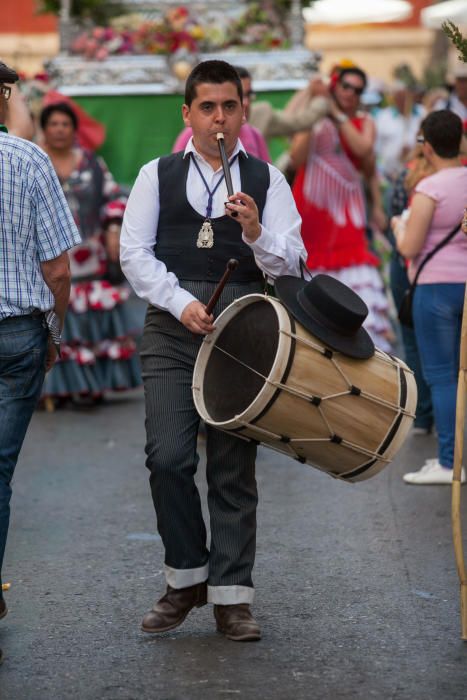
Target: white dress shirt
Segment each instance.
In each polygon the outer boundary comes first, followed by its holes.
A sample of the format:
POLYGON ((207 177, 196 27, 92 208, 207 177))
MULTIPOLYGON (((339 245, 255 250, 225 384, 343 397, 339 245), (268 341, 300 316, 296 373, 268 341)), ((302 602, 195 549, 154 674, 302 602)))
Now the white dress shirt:
MULTIPOLYGON (((179 320, 186 305, 195 299, 189 292, 180 287, 177 277, 166 269, 166 265, 155 257, 154 253, 160 208, 159 201, 158 158, 142 167, 131 192, 124 215, 120 241, 120 258, 123 271, 137 295, 159 308, 168 311, 179 320)), ((280 172, 269 163, 270 183, 263 212, 260 237, 253 243, 244 242, 251 246, 257 264, 270 279, 286 274, 300 276, 300 259, 306 260, 307 254, 300 235, 301 221, 289 186, 280 172)), ((206 215, 208 196, 205 186, 189 154, 193 153, 211 191, 222 176, 222 169, 214 170, 196 150, 191 138, 183 154, 190 159, 187 181, 187 199, 191 206, 202 216, 206 215)), ((214 195, 211 219, 225 215, 224 203, 228 196, 224 180, 214 195)), ((237 157, 230 168, 234 192, 241 191, 240 169, 237 157)), ((239 140, 232 156, 244 149, 239 140)), ((214 246, 216 245, 214 224, 214 246)))

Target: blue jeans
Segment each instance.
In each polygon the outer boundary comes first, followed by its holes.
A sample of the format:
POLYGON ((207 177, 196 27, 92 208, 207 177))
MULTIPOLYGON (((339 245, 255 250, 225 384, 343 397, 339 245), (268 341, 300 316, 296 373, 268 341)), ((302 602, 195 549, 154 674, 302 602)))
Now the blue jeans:
MULTIPOLYGON (((414 424, 417 427, 429 430, 433 424, 433 413, 431 395, 430 389, 423 376, 420 356, 415 331, 405 326, 401 325, 400 327, 405 357, 405 361, 414 373, 418 392, 418 396, 416 410, 416 416, 414 424)), ((405 292, 410 286, 405 265, 399 255, 394 252, 391 259, 390 268, 390 278, 391 290, 396 307, 399 308, 405 292)))
POLYGON ((431 389, 435 421, 438 434, 438 459, 442 466, 452 468, 454 458, 456 400, 459 363, 460 340, 465 284, 459 283, 418 284, 415 292, 413 307, 414 324, 424 377, 431 389))
POLYGON ((11 482, 18 457, 31 417, 39 397, 44 377, 48 333, 42 317, 25 316, 6 319, 0 322, 0 578, 9 524, 11 489, 11 482))

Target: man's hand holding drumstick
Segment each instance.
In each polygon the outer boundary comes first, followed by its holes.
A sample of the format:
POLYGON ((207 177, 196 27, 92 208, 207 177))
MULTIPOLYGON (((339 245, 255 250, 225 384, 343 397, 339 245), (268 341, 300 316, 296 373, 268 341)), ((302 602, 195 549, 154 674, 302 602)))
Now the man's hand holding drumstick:
POLYGON ((188 304, 182 313, 180 320, 186 328, 197 334, 207 334, 215 330, 212 312, 231 274, 238 266, 238 260, 232 258, 227 262, 225 271, 206 306, 196 300, 188 304))
POLYGON ((180 319, 181 323, 190 331, 195 334, 202 335, 206 335, 216 329, 213 323, 214 319, 213 314, 207 314, 205 305, 197 300, 195 300, 187 304, 182 313, 180 319))

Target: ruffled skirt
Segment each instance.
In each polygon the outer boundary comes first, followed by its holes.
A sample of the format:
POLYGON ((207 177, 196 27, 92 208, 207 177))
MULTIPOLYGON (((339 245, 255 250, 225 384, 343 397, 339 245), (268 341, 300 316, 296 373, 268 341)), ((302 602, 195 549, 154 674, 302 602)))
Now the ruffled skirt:
POLYGON ((97 398, 102 396, 106 391, 125 390, 137 387, 141 384, 141 375, 136 340, 142 334, 142 320, 134 312, 130 297, 131 291, 127 285, 116 287, 105 281, 98 281, 72 283, 70 301, 62 335, 61 356, 46 377, 42 393, 43 397, 66 397, 75 396, 97 398))

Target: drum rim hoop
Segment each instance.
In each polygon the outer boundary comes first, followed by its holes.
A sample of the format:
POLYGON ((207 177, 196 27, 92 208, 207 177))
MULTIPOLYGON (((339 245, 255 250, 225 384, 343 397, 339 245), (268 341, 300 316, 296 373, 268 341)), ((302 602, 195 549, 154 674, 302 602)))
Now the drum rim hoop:
POLYGON ((205 337, 198 353, 193 372, 193 398, 195 406, 202 419, 212 426, 231 431, 244 427, 245 422, 252 423, 265 408, 277 392, 277 388, 273 383, 281 380, 288 365, 293 344, 293 340, 289 335, 292 328, 292 320, 286 308, 278 299, 262 294, 256 293, 241 297, 230 304, 215 320, 216 330, 211 334, 205 337), (206 408, 202 388, 202 378, 216 341, 228 321, 235 317, 234 311, 242 309, 258 301, 266 301, 272 304, 277 316, 279 328, 278 337, 278 345, 275 358, 266 382, 255 398, 243 412, 226 421, 213 421, 206 408), (280 332, 286 326, 287 333, 280 332))

